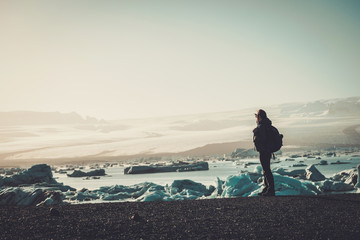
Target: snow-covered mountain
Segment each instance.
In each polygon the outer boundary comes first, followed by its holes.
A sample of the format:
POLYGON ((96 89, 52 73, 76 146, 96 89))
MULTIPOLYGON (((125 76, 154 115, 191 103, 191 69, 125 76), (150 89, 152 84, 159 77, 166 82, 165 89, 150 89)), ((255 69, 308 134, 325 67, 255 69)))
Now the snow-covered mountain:
MULTIPOLYGON (((39 115, 32 113, 27 116, 26 112, 12 116, 14 120, 13 124, 9 123, 9 117, 5 118, 0 125, 0 164, 9 161, 40 159, 84 159, 105 159, 110 157, 183 152, 188 155, 223 153, 231 153, 235 146, 247 148, 252 147, 252 130, 256 125, 254 115, 257 108, 225 112, 197 114, 156 118, 124 120, 103 122, 92 119, 82 119, 78 114, 70 114, 65 118, 56 114, 50 114, 50 118, 46 117, 44 122, 30 118, 39 115), (22 119, 17 119, 18 115, 22 119)), ((339 146, 360 145, 360 97, 339 99, 323 100, 304 103, 293 103, 264 107, 273 123, 284 136, 284 150, 298 146, 308 146, 317 147, 335 145, 339 146)))

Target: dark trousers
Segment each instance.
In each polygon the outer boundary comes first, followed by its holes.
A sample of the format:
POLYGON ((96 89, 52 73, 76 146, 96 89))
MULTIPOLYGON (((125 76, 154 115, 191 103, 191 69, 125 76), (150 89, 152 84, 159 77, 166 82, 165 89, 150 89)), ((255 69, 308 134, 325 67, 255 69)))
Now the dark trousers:
POLYGON ((271 153, 267 152, 260 152, 260 160, 263 171, 265 186, 267 189, 274 190, 274 180, 273 175, 270 168, 271 153))

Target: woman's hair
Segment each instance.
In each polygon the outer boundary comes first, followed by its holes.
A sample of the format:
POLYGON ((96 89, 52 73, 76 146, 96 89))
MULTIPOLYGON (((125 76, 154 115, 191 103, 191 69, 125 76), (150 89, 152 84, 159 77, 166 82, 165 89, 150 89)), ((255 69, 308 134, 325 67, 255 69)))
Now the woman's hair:
POLYGON ((257 114, 262 118, 260 119, 264 119, 267 118, 267 115, 265 111, 261 109, 259 109, 257 114))

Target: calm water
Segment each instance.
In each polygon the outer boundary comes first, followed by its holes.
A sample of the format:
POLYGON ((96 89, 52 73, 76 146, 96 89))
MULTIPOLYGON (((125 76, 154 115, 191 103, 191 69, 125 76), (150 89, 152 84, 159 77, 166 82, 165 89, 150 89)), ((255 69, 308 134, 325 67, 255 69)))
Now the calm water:
MULTIPOLYGON (((127 175, 123 174, 124 167, 112 167, 104 169, 107 175, 95 180, 84 180, 84 178, 71 178, 63 174, 54 173, 54 177, 60 182, 78 189, 84 188, 91 189, 96 189, 102 186, 121 185, 131 185, 143 182, 151 182, 162 185, 170 184, 175 180, 188 179, 208 185, 215 185, 216 176, 223 180, 230 175, 240 174, 241 171, 245 171, 253 172, 255 167, 261 164, 258 159, 249 159, 239 161, 240 165, 236 165, 232 162, 219 161, 213 162, 209 162, 209 171, 180 172, 160 173, 145 174, 127 175), (246 162, 258 163, 256 165, 244 166, 245 161, 246 162)), ((322 157, 322 160, 326 160, 329 165, 321 166, 316 166, 321 173, 327 177, 330 177, 334 174, 344 170, 353 168, 360 164, 360 157, 353 157, 349 160, 350 156, 342 156, 338 157, 322 157), (341 164, 331 165, 337 161, 345 162, 348 164, 341 164)), ((309 166, 312 164, 317 164, 321 161, 317 159, 297 158, 293 161, 285 161, 285 157, 282 157, 280 163, 272 163, 271 167, 281 167, 289 170, 298 169, 304 169, 307 167, 293 167, 293 164, 298 164, 304 161, 303 163, 309 166)), ((90 171, 87 168, 85 171, 90 171)))

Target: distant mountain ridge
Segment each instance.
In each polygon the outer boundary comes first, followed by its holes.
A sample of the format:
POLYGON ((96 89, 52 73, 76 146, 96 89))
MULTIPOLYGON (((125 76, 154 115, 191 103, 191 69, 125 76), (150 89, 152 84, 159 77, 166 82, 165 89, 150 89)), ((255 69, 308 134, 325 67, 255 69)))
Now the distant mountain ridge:
POLYGON ((50 112, 43 112, 21 111, 14 111, 12 112, 0 112, 0 125, 41 125, 64 124, 73 124, 94 123, 98 123, 99 121, 98 119, 90 117, 86 117, 85 119, 78 114, 74 112, 70 113, 50 112))
POLYGON ((348 98, 342 98, 334 99, 320 100, 304 103, 296 103, 282 104, 278 106, 281 110, 280 115, 288 115, 311 116, 319 116, 323 115, 332 116, 360 116, 360 97, 350 97, 348 98))

